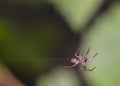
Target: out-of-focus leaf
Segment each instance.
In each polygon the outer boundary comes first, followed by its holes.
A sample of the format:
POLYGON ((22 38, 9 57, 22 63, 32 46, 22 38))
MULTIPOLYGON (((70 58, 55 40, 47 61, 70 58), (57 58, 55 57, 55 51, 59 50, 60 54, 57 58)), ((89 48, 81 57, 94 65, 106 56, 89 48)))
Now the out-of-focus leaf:
POLYGON ((116 4, 110 8, 108 12, 103 14, 96 22, 94 26, 92 27, 90 32, 88 33, 87 34, 83 43, 83 46, 91 46, 92 50, 91 48, 90 56, 91 56, 97 52, 99 52, 99 53, 96 57, 93 62, 91 62, 90 66, 96 66, 96 69, 94 71, 87 74, 85 74, 87 79, 91 82, 94 82, 94 86, 120 86, 120 80, 119 82, 120 76, 120 67, 119 69, 120 63, 120 46, 119 48, 120 42, 120 4, 116 4))
POLYGON ((26 4, 30 5, 41 4, 41 2, 46 1, 44 0, 6 0, 7 2, 12 3, 24 4, 28 5, 26 4))
POLYGON ((61 11, 60 12, 66 19, 69 24, 72 28, 72 29, 76 29, 77 30, 78 28, 81 29, 84 27, 94 13, 99 7, 103 1, 104 0, 51 0, 51 1, 55 6, 57 11, 61 11))
POLYGON ((10 37, 10 31, 6 28, 8 28, 8 24, 6 24, 6 21, 2 18, 0 18, 0 43, 3 43, 7 42, 7 41, 10 37))
POLYGON ((0 80, 3 76, 3 66, 0 61, 0 80))
POLYGON ((74 72, 72 71, 63 69, 58 67, 59 68, 57 68, 54 70, 48 75, 46 75, 42 77, 38 78, 38 80, 36 82, 36 86, 81 86, 77 84, 79 83, 79 81, 76 77, 74 72))
MULTIPOLYGON (((51 25, 44 26, 40 25, 35 27, 39 28, 43 28, 42 30, 40 29, 41 30, 35 29, 38 31, 30 32, 24 32, 20 38, 19 39, 18 34, 16 37, 15 30, 9 29, 12 27, 14 28, 14 25, 10 27, 9 22, 9 21, 2 22, 5 20, 1 20, 0 24, 1 29, 0 30, 1 31, 0 38, 0 42, 2 47, 1 48, 1 55, 0 59, 4 61, 5 63, 11 67, 15 68, 17 70, 27 72, 25 71, 29 71, 28 75, 29 74, 35 73, 34 74, 37 72, 41 69, 47 69, 48 65, 50 66, 49 62, 51 62, 46 58, 48 57, 50 58, 53 52, 53 50, 57 45, 54 44, 54 46, 53 48, 53 43, 54 43, 58 44, 59 35, 60 35, 56 29, 51 25), (55 38, 58 37, 58 39, 55 38), (53 28, 55 29, 50 29, 53 28), (7 27, 8 25, 9 27, 7 27)), ((31 26, 32 27, 26 26, 26 27, 30 29, 31 28, 35 28, 31 26)), ((18 27, 17 25, 15 28, 19 28, 18 27)))

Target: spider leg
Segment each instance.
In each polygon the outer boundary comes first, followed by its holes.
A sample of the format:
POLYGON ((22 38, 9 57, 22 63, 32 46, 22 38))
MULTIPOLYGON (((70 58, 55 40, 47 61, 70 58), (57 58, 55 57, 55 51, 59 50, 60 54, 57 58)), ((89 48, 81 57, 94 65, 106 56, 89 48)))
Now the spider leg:
POLYGON ((97 57, 98 51, 93 57, 94 59, 96 55, 97 57))
POLYGON ((88 58, 87 62, 89 62, 93 60, 97 55, 99 53, 97 53, 92 57, 88 58))
POLYGON ((93 71, 96 67, 91 68, 93 69, 86 69, 86 71, 93 71))
POLYGON ((87 56, 90 50, 90 46, 85 54, 85 56, 87 56))
POLYGON ((82 69, 84 71, 92 71, 97 67, 95 67, 91 69, 87 69, 86 66, 83 66, 82 69))
POLYGON ((79 62, 74 64, 69 66, 65 66, 65 68, 72 68, 76 66, 79 62))
POLYGON ((75 53, 75 57, 79 58, 83 56, 80 55, 81 52, 81 49, 78 49, 75 53))
POLYGON ((82 71, 86 71, 86 66, 82 66, 81 69, 82 71))

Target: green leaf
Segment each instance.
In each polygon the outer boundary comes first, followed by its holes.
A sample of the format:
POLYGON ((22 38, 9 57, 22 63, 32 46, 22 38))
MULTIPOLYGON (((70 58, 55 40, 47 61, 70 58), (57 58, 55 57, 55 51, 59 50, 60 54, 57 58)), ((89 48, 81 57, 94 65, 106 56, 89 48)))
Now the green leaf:
POLYGON ((83 46, 85 47, 91 46, 92 49, 91 50, 90 55, 91 57, 94 53, 99 52, 98 57, 97 55, 93 62, 91 62, 90 66, 96 66, 96 69, 94 71, 87 74, 86 77, 89 81, 94 83, 94 86, 120 86, 120 81, 119 83, 120 75, 120 67, 119 69, 120 61, 120 46, 119 48, 120 40, 120 4, 114 4, 107 13, 105 13, 97 20, 95 24, 91 29, 91 31, 87 33, 86 37, 84 39, 83 46))
POLYGON ((91 17, 99 7, 101 4, 103 0, 51 0, 51 1, 56 8, 56 10, 62 14, 65 18, 70 26, 71 26, 73 30, 76 29, 74 30, 83 29, 81 28, 85 27, 86 23, 88 22, 91 17))

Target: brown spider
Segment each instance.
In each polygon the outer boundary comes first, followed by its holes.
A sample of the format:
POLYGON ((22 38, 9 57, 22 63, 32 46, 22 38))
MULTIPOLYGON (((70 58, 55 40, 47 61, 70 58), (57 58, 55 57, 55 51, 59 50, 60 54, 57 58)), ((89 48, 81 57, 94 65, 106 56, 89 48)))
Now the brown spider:
POLYGON ((94 59, 93 58, 95 58, 96 55, 99 54, 97 53, 92 57, 88 59, 87 57, 87 54, 89 53, 90 50, 90 48, 87 50, 87 52, 85 53, 85 55, 81 55, 81 50, 80 49, 75 52, 75 57, 74 58, 71 58, 71 62, 74 63, 73 65, 70 66, 66 66, 65 68, 72 68, 78 65, 80 62, 81 68, 83 71, 93 71, 96 67, 94 67, 92 69, 88 69, 86 67, 87 64, 86 63, 94 59), (76 57, 76 58, 75 58, 76 57))

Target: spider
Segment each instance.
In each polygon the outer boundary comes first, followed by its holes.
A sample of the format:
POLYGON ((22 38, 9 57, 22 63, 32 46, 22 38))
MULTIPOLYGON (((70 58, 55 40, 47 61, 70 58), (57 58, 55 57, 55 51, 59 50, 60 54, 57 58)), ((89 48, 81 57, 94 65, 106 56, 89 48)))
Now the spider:
POLYGON ((66 66, 65 68, 72 68, 78 65, 79 63, 81 65, 81 69, 84 71, 93 71, 96 67, 91 68, 93 69, 87 69, 86 66, 89 61, 94 60, 92 59, 96 57, 95 56, 99 53, 96 53, 93 57, 89 58, 87 58, 87 56, 90 50, 90 47, 89 47, 86 53, 84 54, 86 55, 81 55, 81 50, 79 48, 75 53, 75 57, 73 58, 71 58, 71 62, 74 63, 74 64, 70 66, 66 66))

